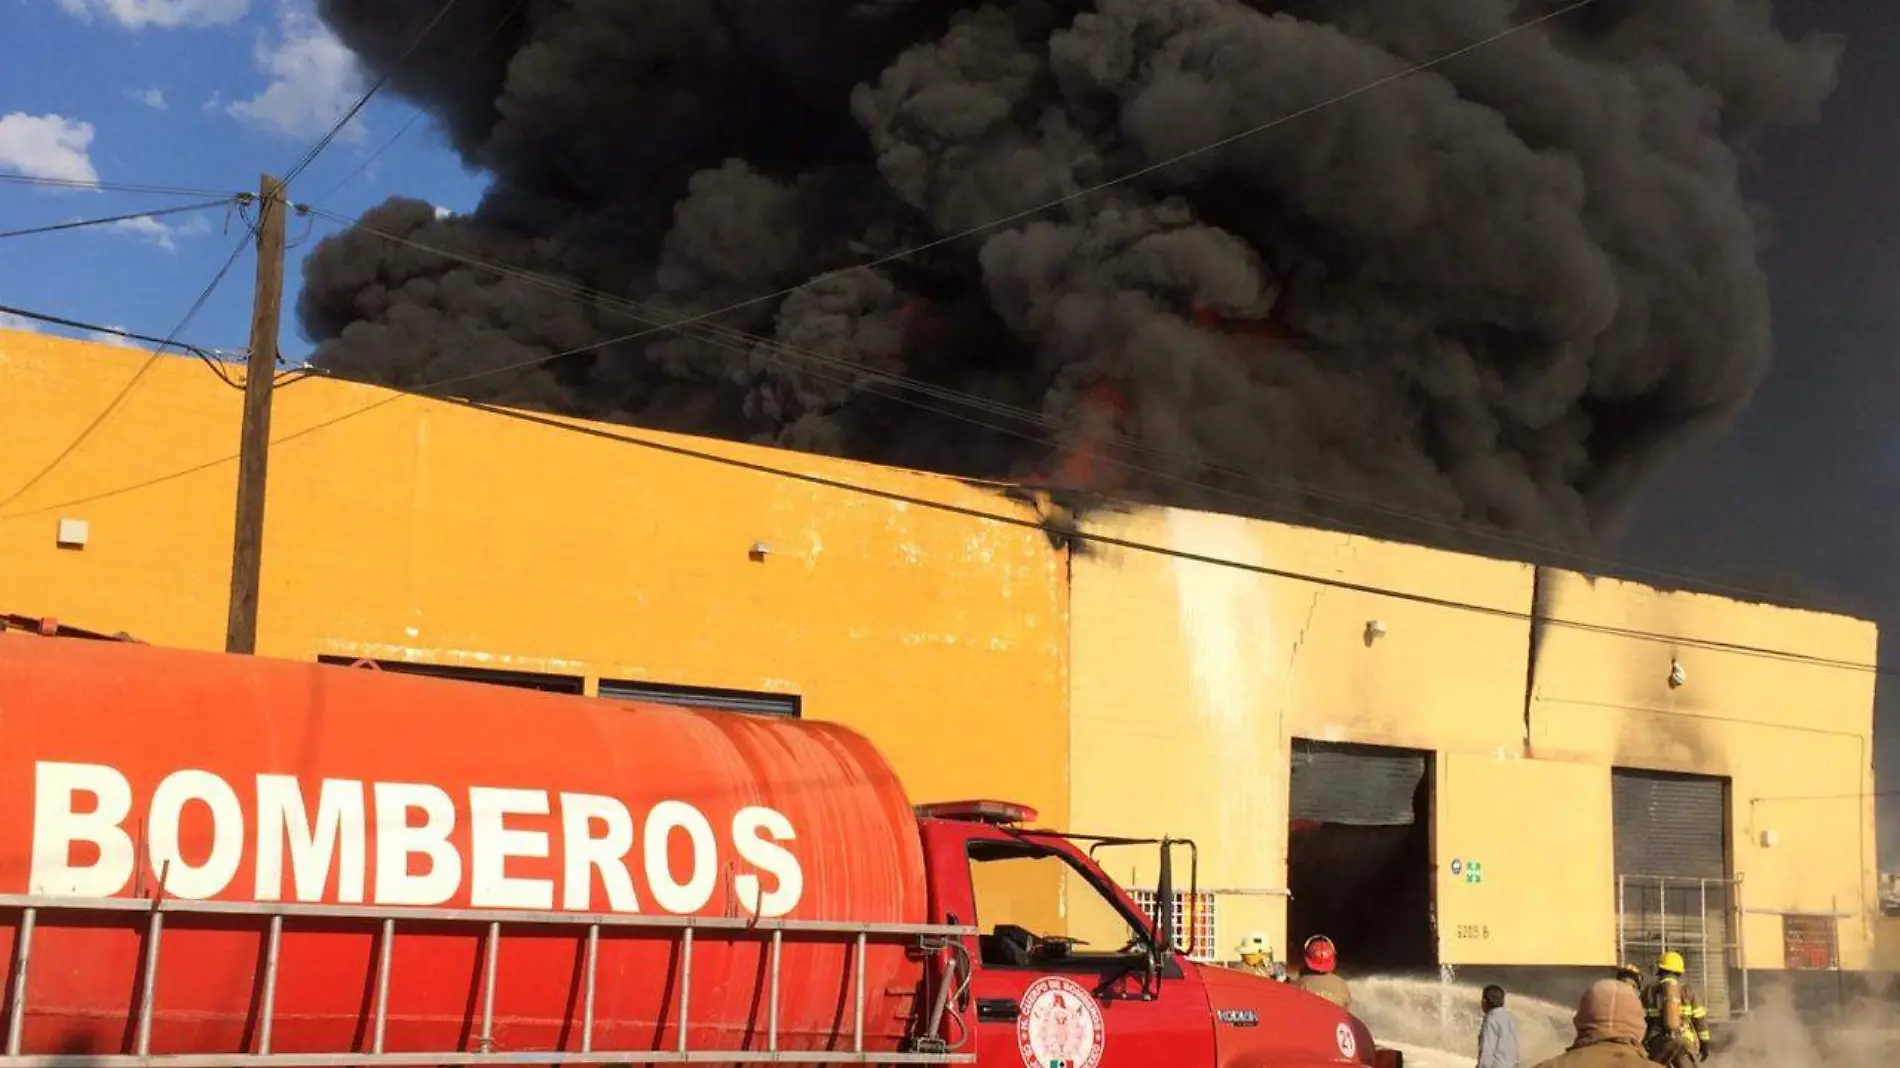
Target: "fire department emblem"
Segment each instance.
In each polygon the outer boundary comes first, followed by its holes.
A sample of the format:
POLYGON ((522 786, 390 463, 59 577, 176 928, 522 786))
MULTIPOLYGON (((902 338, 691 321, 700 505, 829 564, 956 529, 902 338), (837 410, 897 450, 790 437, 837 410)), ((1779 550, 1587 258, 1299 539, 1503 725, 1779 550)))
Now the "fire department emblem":
POLYGON ((1091 993, 1071 980, 1060 977, 1045 977, 1032 984, 1021 997, 1017 1027, 1017 1042, 1026 1068, 1096 1068, 1102 1058, 1105 1042, 1105 1025, 1100 1009, 1091 993))

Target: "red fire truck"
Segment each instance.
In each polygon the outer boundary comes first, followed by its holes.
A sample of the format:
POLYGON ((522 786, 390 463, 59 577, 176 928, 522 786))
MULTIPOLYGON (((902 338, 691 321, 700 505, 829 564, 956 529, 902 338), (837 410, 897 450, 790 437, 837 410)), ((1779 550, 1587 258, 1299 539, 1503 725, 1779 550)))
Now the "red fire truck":
POLYGON ((830 724, 594 700, 364 670, 0 632, 0 960, 8 961, 2 1067, 715 1063, 974 1064, 989 1068, 1309 1068, 1399 1064, 1352 1015, 1286 985, 1186 960, 1172 948, 1172 843, 1082 838, 1033 828, 1031 811, 986 801, 912 806, 884 758, 861 736, 830 724), (1029 883, 991 875, 1036 864, 1061 872, 1068 916, 1087 906, 1117 934, 1095 945, 1019 922, 1029 883), (1159 848, 1160 908, 1148 916, 1094 862, 1094 847, 1159 848))

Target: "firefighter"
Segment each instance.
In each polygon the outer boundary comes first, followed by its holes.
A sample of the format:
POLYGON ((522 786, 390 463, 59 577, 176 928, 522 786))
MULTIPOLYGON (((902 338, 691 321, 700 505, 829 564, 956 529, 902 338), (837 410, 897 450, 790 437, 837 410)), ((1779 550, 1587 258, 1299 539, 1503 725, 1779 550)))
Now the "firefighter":
POLYGON ((1614 977, 1628 984, 1638 993, 1639 997, 1644 993, 1643 973, 1637 965, 1627 962, 1618 964, 1614 977))
POLYGON ((1692 1068, 1705 1056, 1708 1036, 1705 1010, 1696 994, 1684 981, 1685 966, 1681 953, 1667 950, 1658 960, 1656 980, 1645 994, 1644 1000, 1647 1029, 1645 1044, 1652 1061, 1678 1068, 1692 1068))
POLYGON ((1644 1019, 1642 1001, 1627 983, 1614 979, 1604 979, 1596 982, 1581 998, 1574 1019, 1577 1038, 1566 1052, 1541 1064, 1538 1068, 1645 1068, 1649 1063, 1643 1052, 1644 1019))
POLYGON ((1335 973, 1337 962, 1337 951, 1332 941, 1324 935, 1313 935, 1304 944, 1302 973, 1296 983, 1300 988, 1326 999, 1347 1011, 1351 1012, 1351 994, 1347 983, 1335 973))
POLYGON ((1244 938, 1237 948, 1243 971, 1280 982, 1287 981, 1284 965, 1272 959, 1271 945, 1264 934, 1254 933, 1244 938))

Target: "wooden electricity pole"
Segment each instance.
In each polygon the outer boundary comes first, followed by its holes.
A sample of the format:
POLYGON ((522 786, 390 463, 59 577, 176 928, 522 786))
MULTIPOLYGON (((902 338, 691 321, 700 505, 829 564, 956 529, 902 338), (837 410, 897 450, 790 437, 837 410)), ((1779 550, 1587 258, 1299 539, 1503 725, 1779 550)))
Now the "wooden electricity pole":
POLYGON ((258 201, 257 256, 254 303, 244 394, 226 644, 227 653, 255 653, 272 395, 277 361, 285 244, 285 203, 282 183, 268 174, 261 176, 258 201))

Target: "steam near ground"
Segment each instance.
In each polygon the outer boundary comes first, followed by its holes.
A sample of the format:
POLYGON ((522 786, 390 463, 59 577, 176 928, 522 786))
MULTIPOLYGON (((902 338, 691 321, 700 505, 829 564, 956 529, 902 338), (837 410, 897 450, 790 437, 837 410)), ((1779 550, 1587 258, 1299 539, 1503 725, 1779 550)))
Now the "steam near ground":
MULTIPOLYGON (((1890 1068, 1900 1064, 1900 1005, 1891 1000, 1852 1002, 1836 1016, 1831 1006, 1825 1014, 1804 1019, 1786 990, 1772 987, 1755 992, 1750 1013, 1728 1029, 1706 1068, 1890 1068)), ((1473 1068, 1479 1024, 1480 986, 1427 980, 1374 977, 1353 982, 1354 1008, 1381 1045, 1403 1050, 1408 1068, 1473 1068)), ((1575 1036, 1572 1022, 1575 1006, 1510 996, 1507 1005, 1517 1024, 1523 1068, 1532 1068, 1563 1052, 1575 1036)))

